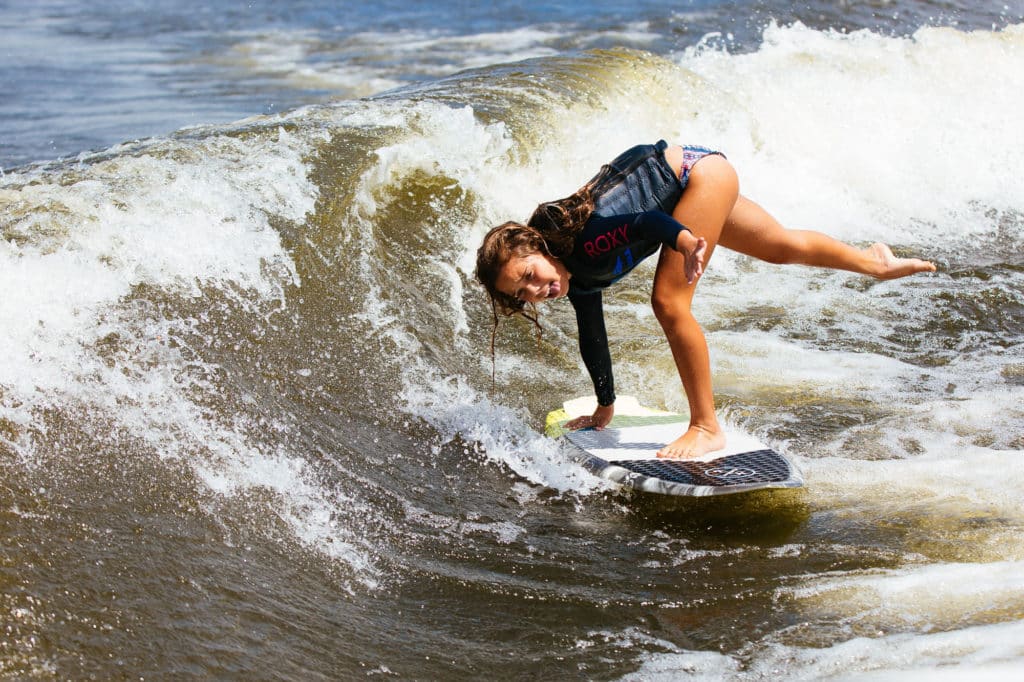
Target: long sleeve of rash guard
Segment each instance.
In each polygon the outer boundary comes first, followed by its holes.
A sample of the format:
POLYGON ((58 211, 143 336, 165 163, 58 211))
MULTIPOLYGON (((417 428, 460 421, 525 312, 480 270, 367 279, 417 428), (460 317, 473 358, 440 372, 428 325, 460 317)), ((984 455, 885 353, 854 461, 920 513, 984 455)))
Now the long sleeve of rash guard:
POLYGON ((603 314, 602 295, 600 291, 585 293, 574 293, 570 290, 569 299, 575 309, 578 327, 580 353, 592 380, 599 405, 605 406, 613 404, 615 400, 614 383, 611 360, 603 314))

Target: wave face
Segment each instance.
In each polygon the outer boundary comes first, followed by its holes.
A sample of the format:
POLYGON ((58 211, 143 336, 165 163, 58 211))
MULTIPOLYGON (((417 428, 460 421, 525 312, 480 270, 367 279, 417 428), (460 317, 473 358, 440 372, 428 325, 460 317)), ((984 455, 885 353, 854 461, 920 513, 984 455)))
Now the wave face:
MULTIPOLYGON (((0 611, 8 625, 0 669, 13 676, 111 676, 188 670, 205 677, 272 670, 286 680, 378 674, 426 677, 748 678, 782 671, 796 679, 954 669, 995 674, 1024 665, 1019 616, 1023 607, 1024 263, 1020 63, 1024 54, 1024 27, 969 32, 927 27, 908 37, 770 26, 757 50, 735 55, 710 42, 667 57, 626 49, 596 50, 483 67, 372 97, 179 133, 9 173, 0 180, 0 466, 0 516, 5 524, 0 611), (499 327, 492 388, 491 311, 471 276, 475 248, 490 225, 526 217, 537 201, 566 195, 623 148, 660 138, 719 147, 739 169, 743 189, 788 225, 817 228, 858 244, 881 240, 939 263, 936 275, 885 284, 842 273, 770 266, 720 250, 705 274, 697 310, 711 345, 719 406, 725 418, 793 455, 805 470, 807 490, 695 502, 626 496, 584 473, 537 430, 545 412, 591 389, 576 352, 573 316, 567 302, 546 306, 539 343, 529 325, 506 321, 499 327)), ((606 303, 619 391, 672 410, 686 407, 669 353, 647 303, 653 266, 645 263, 606 303)))

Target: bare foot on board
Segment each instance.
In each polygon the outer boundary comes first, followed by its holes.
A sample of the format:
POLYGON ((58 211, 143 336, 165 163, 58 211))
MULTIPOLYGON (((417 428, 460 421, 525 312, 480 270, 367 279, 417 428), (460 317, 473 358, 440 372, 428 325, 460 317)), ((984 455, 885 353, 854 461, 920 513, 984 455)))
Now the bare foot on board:
POLYGON ((936 266, 931 262, 915 258, 897 258, 888 246, 882 243, 876 243, 864 250, 877 261, 877 269, 869 273, 880 279, 895 279, 922 272, 932 272, 936 271, 936 266))
POLYGON ((691 426, 683 435, 660 449, 657 454, 658 458, 681 459, 694 459, 699 458, 708 453, 725 448, 726 441, 725 434, 720 430, 713 431, 700 427, 691 426))

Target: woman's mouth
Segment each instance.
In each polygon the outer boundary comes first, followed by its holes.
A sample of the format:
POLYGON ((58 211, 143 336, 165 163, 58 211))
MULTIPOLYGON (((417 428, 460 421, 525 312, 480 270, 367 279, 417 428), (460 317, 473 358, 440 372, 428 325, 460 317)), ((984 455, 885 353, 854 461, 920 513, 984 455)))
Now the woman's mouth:
POLYGON ((549 285, 549 289, 548 293, 547 298, 554 298, 558 296, 560 292, 560 283, 556 280, 549 285))

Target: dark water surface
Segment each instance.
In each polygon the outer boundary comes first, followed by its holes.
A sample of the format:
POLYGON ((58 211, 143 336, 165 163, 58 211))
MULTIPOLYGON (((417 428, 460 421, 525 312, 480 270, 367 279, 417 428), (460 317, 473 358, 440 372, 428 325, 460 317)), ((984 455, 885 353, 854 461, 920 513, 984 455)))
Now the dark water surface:
POLYGON ((102 148, 125 141, 165 134, 186 126, 228 122, 254 115, 286 112, 303 105, 364 96, 480 66, 588 49, 627 46, 669 56, 716 34, 736 51, 757 50, 765 24, 800 22, 817 30, 867 30, 906 36, 925 25, 990 30, 1021 21, 1024 3, 970 3, 922 1, 833 3, 745 2, 542 2, 408 2, 340 3, 306 0, 284 3, 266 1, 178 2, 126 1, 87 4, 76 0, 14 1, 0 3, 0 49, 4 62, 0 80, 0 170, 102 148))

